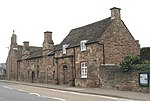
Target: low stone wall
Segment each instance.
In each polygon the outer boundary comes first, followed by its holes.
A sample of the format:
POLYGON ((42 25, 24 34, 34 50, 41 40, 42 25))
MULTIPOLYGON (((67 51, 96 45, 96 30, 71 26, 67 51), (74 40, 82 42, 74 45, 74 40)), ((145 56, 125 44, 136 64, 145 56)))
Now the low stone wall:
POLYGON ((130 70, 126 72, 122 72, 120 68, 116 66, 101 66, 100 69, 100 88, 111 89, 126 90, 132 91, 147 92, 149 91, 149 87, 140 87, 139 82, 139 74, 140 70, 130 70))

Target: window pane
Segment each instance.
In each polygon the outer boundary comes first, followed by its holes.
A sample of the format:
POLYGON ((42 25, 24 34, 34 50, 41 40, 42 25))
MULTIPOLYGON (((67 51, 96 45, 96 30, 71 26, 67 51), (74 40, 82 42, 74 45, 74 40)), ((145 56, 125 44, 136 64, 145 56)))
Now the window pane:
POLYGON ((81 67, 84 67, 84 63, 83 64, 82 62, 81 67))
POLYGON ((85 67, 85 75, 87 75, 87 69, 85 67))
POLYGON ((87 67, 87 63, 85 61, 85 67, 87 67))

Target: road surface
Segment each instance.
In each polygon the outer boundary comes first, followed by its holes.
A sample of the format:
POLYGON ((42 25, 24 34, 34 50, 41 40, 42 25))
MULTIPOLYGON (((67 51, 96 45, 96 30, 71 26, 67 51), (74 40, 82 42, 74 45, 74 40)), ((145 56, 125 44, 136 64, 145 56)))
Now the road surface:
POLYGON ((51 89, 44 88, 38 87, 29 86, 25 85, 21 85, 17 84, 9 83, 0 82, 0 101, 134 101, 136 100, 127 99, 112 97, 97 95, 87 94, 74 92, 66 91, 51 89))

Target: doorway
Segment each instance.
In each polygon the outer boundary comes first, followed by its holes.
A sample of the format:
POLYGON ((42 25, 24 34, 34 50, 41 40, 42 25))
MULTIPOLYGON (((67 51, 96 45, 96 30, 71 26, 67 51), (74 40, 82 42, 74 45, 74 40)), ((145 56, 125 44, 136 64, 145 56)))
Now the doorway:
POLYGON ((67 75, 69 75, 67 73, 67 69, 68 69, 67 65, 63 65, 63 84, 68 84, 68 79, 69 79, 67 75))
POLYGON ((33 81, 31 81, 33 84, 35 77, 35 73, 36 72, 32 71, 31 80, 33 81))

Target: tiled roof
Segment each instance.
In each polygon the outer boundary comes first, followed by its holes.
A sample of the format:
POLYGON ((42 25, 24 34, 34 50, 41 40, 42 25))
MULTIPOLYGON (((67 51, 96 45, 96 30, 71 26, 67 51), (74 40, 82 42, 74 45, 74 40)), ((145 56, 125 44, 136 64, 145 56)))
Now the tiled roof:
POLYGON ((75 47, 80 45, 80 41, 85 40, 87 40, 87 44, 89 43, 98 42, 101 37, 103 33, 110 24, 112 22, 111 17, 104 19, 100 21, 94 23, 81 27, 71 30, 69 34, 66 37, 60 44, 56 49, 57 50, 63 49, 62 48, 62 46, 66 44, 70 44, 69 45, 67 48, 75 47))

